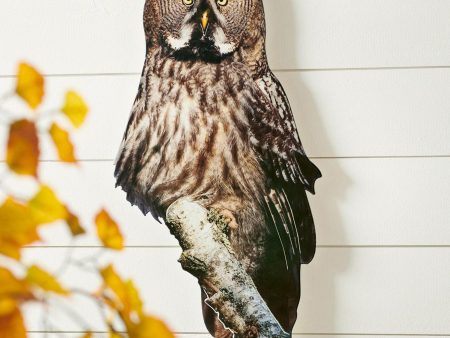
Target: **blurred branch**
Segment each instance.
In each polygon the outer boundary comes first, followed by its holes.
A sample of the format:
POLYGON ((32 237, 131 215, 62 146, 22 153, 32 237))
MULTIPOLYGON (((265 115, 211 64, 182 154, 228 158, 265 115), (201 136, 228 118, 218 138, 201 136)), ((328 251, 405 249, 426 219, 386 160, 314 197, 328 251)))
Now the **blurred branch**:
MULTIPOLYGON (((78 259, 73 258, 76 238, 86 233, 77 216, 59 198, 50 186, 43 183, 40 176, 41 152, 40 144, 42 136, 50 138, 54 146, 60 163, 76 164, 75 148, 71 140, 72 131, 82 126, 89 110, 84 100, 77 92, 70 90, 66 93, 61 107, 48 110, 39 110, 45 94, 45 80, 42 74, 29 64, 21 63, 18 68, 15 89, 0 96, 0 122, 7 130, 6 150, 0 174, 0 190, 4 199, 0 205, 0 258, 8 257, 8 267, 0 266, 0 337, 17 338, 26 338, 27 334, 26 322, 23 317, 23 304, 32 301, 43 307, 42 320, 45 336, 50 331, 63 333, 51 321, 51 307, 56 309, 85 332, 82 338, 92 338, 90 325, 85 319, 85 308, 79 309, 78 313, 70 302, 69 295, 80 295, 92 301, 99 311, 103 322, 108 329, 110 338, 122 337, 115 328, 113 320, 123 324, 128 338, 175 338, 162 322, 144 312, 142 302, 132 280, 123 280, 115 271, 111 264, 105 268, 101 266, 100 257, 109 250, 121 251, 124 247, 124 241, 119 226, 104 208, 95 215, 94 221, 98 240, 103 244, 102 248, 85 257, 78 259), (23 261, 23 249, 32 246, 40 240, 39 230, 45 225, 54 223, 66 226, 71 240, 69 247, 62 258, 62 263, 51 273, 34 264, 30 266, 23 261), (65 288, 58 279, 71 267, 77 267, 81 274, 89 274, 102 281, 95 292, 65 288), (9 176, 15 179, 31 180, 39 189, 34 195, 25 197, 23 192, 8 186, 9 176), (28 107, 29 111, 14 111, 2 104, 14 97, 21 99, 28 107)), ((32 257, 33 261, 39 261, 38 257, 32 257)))

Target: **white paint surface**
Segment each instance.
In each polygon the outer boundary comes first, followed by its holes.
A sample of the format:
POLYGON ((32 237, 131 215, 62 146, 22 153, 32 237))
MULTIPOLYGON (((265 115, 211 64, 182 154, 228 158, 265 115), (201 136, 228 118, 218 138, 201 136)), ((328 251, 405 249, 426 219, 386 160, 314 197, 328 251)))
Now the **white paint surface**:
MULTIPOLYGON (((299 318, 294 337, 380 337, 450 336, 450 0, 266 0, 269 58, 290 98, 304 145, 325 176, 317 183, 317 195, 310 199, 317 226, 319 250, 316 259, 303 269, 303 292, 299 318)), ((84 224, 90 224, 95 211, 104 204, 121 224, 129 246, 125 253, 114 258, 124 274, 135 278, 144 296, 148 309, 166 320, 181 338, 206 337, 200 313, 199 291, 194 278, 182 271, 176 260, 179 253, 175 241, 165 228, 128 205, 122 192, 113 188, 112 166, 137 88, 144 55, 142 16, 143 1, 97 0, 18 0, 0 2, 0 92, 12 86, 16 63, 22 59, 30 60, 46 75, 48 97, 43 108, 59 107, 65 89, 74 88, 85 97, 91 109, 86 124, 74 137, 81 163, 79 169, 49 161, 42 165, 42 179, 55 186, 60 197, 81 214, 84 224)), ((64 228, 53 226, 44 231, 45 243, 26 250, 28 259, 43 261, 52 266, 62 259, 68 243, 64 228)), ((77 255, 90 254, 98 244, 91 238, 78 241, 77 255)), ((70 270, 64 280, 78 286, 94 285, 96 280, 81 280, 77 271, 70 270)), ((75 307, 100 330, 98 318, 78 299, 75 307)), ((32 331, 41 331, 39 313, 30 308, 27 316, 32 331)), ((77 330, 58 313, 54 318, 65 332, 77 330)), ((30 192, 31 186, 10 178, 7 182, 14 189, 30 192)), ((54 151, 47 142, 43 146, 45 160, 55 160, 54 151)), ((14 100, 7 107, 22 111, 26 108, 14 100)), ((0 127, 0 147, 5 145, 5 130, 0 127)), ((44 338, 44 333, 33 332, 30 338, 44 338)), ((67 337, 79 337, 71 332, 67 337)))
MULTIPOLYGON (((450 330, 450 323, 447 319, 450 299, 442 294, 450 294, 450 283, 444 278, 436 278, 437 274, 443 276, 450 259, 450 251, 445 248, 319 248, 314 264, 303 267, 303 297, 298 321, 293 333, 335 333, 358 334, 362 332, 382 335, 388 333, 428 334, 445 333, 450 330)), ((177 261, 181 250, 177 248, 130 248, 115 256, 107 255, 101 260, 106 263, 113 258, 120 273, 127 277, 132 277, 141 288, 141 293, 145 301, 146 309, 164 319, 175 332, 206 333, 201 316, 200 289, 195 278, 183 271, 177 261)), ((45 262, 44 267, 51 269, 62 263, 66 248, 28 248, 25 257, 26 262, 45 262)), ((96 331, 104 330, 96 308, 83 298, 74 296, 69 303, 96 331)), ((93 276, 87 279, 86 274, 72 267, 62 279, 64 284, 81 288, 95 288, 99 281, 93 276)), ((49 316, 56 327, 72 332, 80 328, 59 309, 53 309, 49 316)), ((28 326, 33 331, 43 330, 38 308, 32 305, 27 308, 29 316, 28 326)), ((91 256, 97 249, 90 248, 76 248, 73 257, 91 256)))
MULTIPOLYGON (((274 69, 303 69, 424 66, 449 65, 450 61, 450 1, 444 0, 265 0, 268 25, 268 51, 274 69)), ((57 74, 78 73, 106 73, 139 72, 144 58, 144 37, 142 27, 142 9, 144 0, 127 1, 119 0, 17 0, 19 1, 0 1, 0 17, 3 27, 10 27, 0 31, 0 40, 2 44, 1 55, 0 74, 12 74, 17 58, 27 58, 41 67, 45 73, 57 74)))

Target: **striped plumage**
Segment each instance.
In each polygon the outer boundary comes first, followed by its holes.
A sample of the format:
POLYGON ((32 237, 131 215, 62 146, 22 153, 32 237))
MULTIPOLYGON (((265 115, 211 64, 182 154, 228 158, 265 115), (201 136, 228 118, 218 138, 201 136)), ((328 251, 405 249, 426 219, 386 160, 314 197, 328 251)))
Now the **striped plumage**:
MULTIPOLYGON (((262 296, 285 329, 290 332, 294 324, 300 293, 300 263, 307 263, 312 259, 315 249, 315 237, 314 226, 305 191, 314 191, 314 183, 321 173, 307 158, 300 142, 287 98, 280 84, 268 67, 264 49, 264 15, 261 0, 243 0, 227 11, 223 10, 211 0, 198 0, 184 9, 178 5, 172 14, 170 5, 184 0, 147 0, 144 17, 147 40, 147 55, 137 95, 116 163, 117 182, 127 193, 128 200, 146 213, 150 212, 156 218, 164 218, 167 207, 179 198, 188 197, 209 208, 231 211, 239 227, 230 233, 231 241, 238 257, 254 280, 262 296), (209 31, 201 30, 197 21, 206 10, 209 14, 209 31), (228 30, 222 26, 231 21, 240 28, 228 30), (180 22, 174 29, 169 25, 175 21, 180 22)), ((211 333, 217 337, 227 335, 211 310, 204 306, 205 321, 211 333)))

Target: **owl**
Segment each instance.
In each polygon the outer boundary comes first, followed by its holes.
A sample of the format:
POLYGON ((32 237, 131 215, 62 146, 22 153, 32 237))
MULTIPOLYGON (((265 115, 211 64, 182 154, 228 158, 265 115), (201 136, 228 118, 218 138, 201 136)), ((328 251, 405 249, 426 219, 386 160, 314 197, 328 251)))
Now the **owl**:
MULTIPOLYGON (((137 94, 116 161, 115 175, 118 185, 126 192, 128 201, 139 207, 144 214, 151 213, 155 219, 164 221, 167 208, 179 198, 188 198, 223 215, 229 222, 229 235, 235 254, 253 280, 258 290, 274 315, 287 332, 291 332, 297 317, 297 309, 300 297, 300 267, 311 261, 315 252, 315 229, 306 191, 314 193, 314 183, 321 175, 320 171, 307 157, 301 143, 287 97, 279 81, 269 68, 265 50, 265 20, 262 0, 147 0, 144 9, 144 27, 146 39, 146 57, 137 94)), ((204 303, 206 295, 202 292, 203 317, 209 332, 215 337, 232 337, 231 332, 225 329, 216 313, 204 303)))

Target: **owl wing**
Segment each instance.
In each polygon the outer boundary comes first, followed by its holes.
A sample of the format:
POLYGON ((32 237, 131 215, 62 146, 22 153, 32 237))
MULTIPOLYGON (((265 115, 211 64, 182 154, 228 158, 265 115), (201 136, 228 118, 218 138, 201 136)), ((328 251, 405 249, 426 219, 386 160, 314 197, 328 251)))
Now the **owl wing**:
POLYGON ((261 156, 263 167, 268 179, 269 194, 265 196, 266 212, 280 239, 287 261, 292 259, 306 264, 310 262, 315 255, 316 239, 314 223, 306 194, 306 189, 314 194, 314 184, 317 178, 321 177, 320 171, 307 157, 300 141, 292 112, 286 95, 280 83, 270 71, 266 76, 256 81, 259 93, 254 96, 260 98, 254 104, 252 127, 256 140, 256 146, 261 156))

